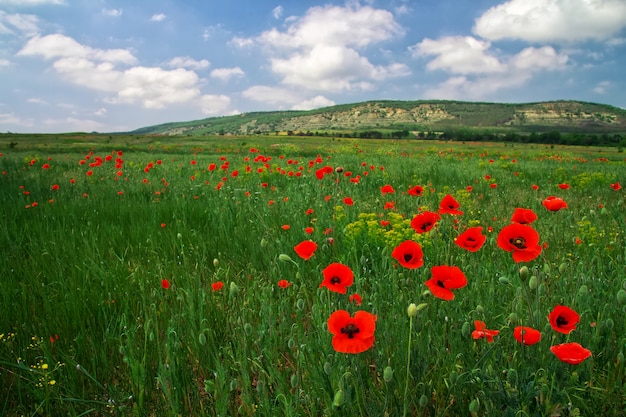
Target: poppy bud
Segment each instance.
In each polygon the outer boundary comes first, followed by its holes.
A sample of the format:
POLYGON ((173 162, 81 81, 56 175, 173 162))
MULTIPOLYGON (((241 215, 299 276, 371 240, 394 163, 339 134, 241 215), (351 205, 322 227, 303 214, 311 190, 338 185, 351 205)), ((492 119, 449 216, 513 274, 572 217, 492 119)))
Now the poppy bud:
POLYGON ((529 281, 528 283, 529 287, 531 290, 535 290, 536 289, 538 285, 538 281, 537 276, 533 275, 534 276, 531 276, 529 281))
POLYGON ((408 314, 409 318, 412 318, 416 316, 418 312, 418 308, 416 304, 412 303, 408 306, 407 311, 407 316, 408 314))
POLYGON ((522 281, 526 281, 529 277, 530 276, 530 272, 527 266, 522 266, 519 270, 519 274, 520 278, 522 281))
POLYGON ((471 331, 470 323, 468 322, 464 322, 462 326, 461 331, 462 336, 467 337, 470 335, 471 331))
POLYGON ((280 261, 287 262, 293 262, 289 255, 282 253, 278 257, 280 261))
POLYGON ((601 215, 606 215, 608 213, 607 209, 603 207, 601 210, 601 215))
POLYGON ((325 362, 323 368, 324 371, 327 375, 331 375, 332 371, 332 366, 329 362, 325 362))
POLYGON ((267 241, 265 238, 262 238, 260 242, 260 246, 261 248, 265 248, 266 247, 268 242, 267 241))
POLYGON ((229 294, 231 297, 235 297, 237 296, 239 292, 239 288, 235 282, 231 282, 230 285, 229 290, 229 294))
POLYGON ((472 415, 474 415, 478 413, 480 406, 479 407, 479 402, 477 399, 473 399, 470 403, 469 406, 469 410, 472 415))
POLYGON ((499 283, 504 285, 508 285, 510 282, 508 278, 508 277, 503 276, 498 278, 499 283))
POLYGON ((333 405, 335 407, 339 407, 343 404, 344 400, 344 394, 342 389, 340 389, 334 394, 333 405))
POLYGON ((602 328, 603 330, 608 331, 612 330, 614 326, 614 322, 611 318, 607 318, 603 323, 602 328))
POLYGON ((543 267, 543 270, 546 275, 549 274, 550 274, 551 268, 549 264, 547 263, 545 263, 543 267))
POLYGON ((586 296, 588 293, 588 287, 585 285, 581 285, 578 291, 579 296, 586 296))
POLYGON ((419 406, 423 408, 427 405, 428 401, 428 400, 427 396, 423 394, 420 398, 418 402, 419 406))
POLYGON ((476 310, 477 313, 480 314, 484 314, 484 309, 482 305, 477 305, 476 310))
POLYGON ((519 320, 518 316, 514 313, 510 313, 508 317, 508 321, 513 325, 517 325, 519 321, 519 320))
POLYGON ((563 263, 561 263, 558 269, 560 274, 563 274, 566 270, 567 269, 567 265, 564 261, 563 263))
POLYGON ((198 340, 200 344, 204 346, 206 343, 206 336, 204 332, 203 332, 198 335, 198 340))
POLYGON ((335 168, 335 172, 338 173, 342 173, 344 170, 344 168, 340 166, 339 166, 335 168))
POLYGON ((383 374, 383 378, 385 382, 390 383, 393 378, 393 369, 389 366, 388 366, 384 368, 383 374))
POLYGON ((213 263, 214 267, 217 267, 219 264, 219 260, 216 258, 214 258, 213 263))
POLYGON ((622 305, 626 304, 626 292, 624 289, 620 289, 617 293, 617 296, 616 296, 618 304, 622 305))
POLYGON ((182 240, 183 237, 181 233, 177 233, 177 239, 182 240))

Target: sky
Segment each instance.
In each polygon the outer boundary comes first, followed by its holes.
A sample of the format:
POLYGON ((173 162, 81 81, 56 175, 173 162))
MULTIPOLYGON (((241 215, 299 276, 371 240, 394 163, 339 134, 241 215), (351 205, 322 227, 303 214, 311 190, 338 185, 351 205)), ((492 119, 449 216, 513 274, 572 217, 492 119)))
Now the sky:
POLYGON ((518 103, 554 100, 579 100, 626 107, 626 0, 366 0, 360 1, 248 0, 0 0, 0 132, 36 133, 85 132, 123 132, 157 124, 256 111, 309 109, 370 100, 409 100, 432 99, 518 103))

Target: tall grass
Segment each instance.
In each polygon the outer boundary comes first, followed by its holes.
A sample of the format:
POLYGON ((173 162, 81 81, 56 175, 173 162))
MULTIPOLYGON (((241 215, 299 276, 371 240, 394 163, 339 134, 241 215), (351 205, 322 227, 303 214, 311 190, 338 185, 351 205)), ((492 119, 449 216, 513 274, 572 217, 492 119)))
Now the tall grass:
POLYGON ((4 148, 0 157, 1 230, 0 349, 0 415, 145 415, 270 416, 495 415, 518 416, 567 415, 619 415, 626 408, 624 362, 626 347, 625 211, 623 191, 609 185, 626 181, 623 155, 592 149, 514 147, 408 142, 358 142, 340 141, 275 143, 258 138, 255 143, 213 142, 176 145, 144 142, 94 145, 21 142, 15 149, 4 148), (326 321, 337 309, 369 311, 377 316, 374 347, 354 356, 334 351, 326 321), (545 248, 537 259, 519 265, 496 244, 497 233, 508 224, 515 207, 532 208, 539 216, 533 224, 545 248), (436 264, 460 266, 469 281, 450 302, 436 299, 423 284, 436 264), (436 211, 444 195, 454 195, 465 214, 459 216, 444 215, 434 231, 418 236, 408 223, 420 210, 436 211), (323 269, 331 262, 343 262, 355 272, 355 282, 344 295, 320 287, 323 269), (412 270, 403 268, 390 256, 394 246, 404 239, 415 239, 423 246, 425 266, 412 270), (577 329, 567 336, 553 331, 546 316, 559 303, 575 309, 582 317, 577 329), (565 341, 581 343, 593 356, 578 365, 563 363, 549 349, 565 341), (478 252, 470 253, 453 244, 462 229, 480 224, 488 240, 478 252), (540 343, 523 346, 511 336, 516 325, 531 326, 543 332, 540 343), (475 319, 500 332, 493 343, 471 337, 475 319), (293 246, 308 238, 319 244, 314 256, 305 261, 296 254, 293 246), (551 213, 541 205, 549 194, 564 198, 569 208, 551 213), (422 198, 405 193, 413 185, 425 186, 422 198), (314 173, 326 164, 334 169, 320 180, 314 173), (348 300, 353 292, 363 296, 360 307, 348 300), (382 185, 393 186, 393 194, 381 194, 382 185), (104 160, 100 166, 88 167, 98 156, 104 160), (415 304, 414 316, 406 315, 409 304, 415 304), (291 283, 285 289, 277 285, 281 279, 291 283), (529 267, 528 275, 518 273, 522 265, 529 267))

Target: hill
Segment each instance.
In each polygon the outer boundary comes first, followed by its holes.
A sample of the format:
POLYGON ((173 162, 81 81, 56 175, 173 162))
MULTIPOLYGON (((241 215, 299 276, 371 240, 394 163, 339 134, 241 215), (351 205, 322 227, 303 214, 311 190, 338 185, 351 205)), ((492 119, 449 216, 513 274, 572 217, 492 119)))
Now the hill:
POLYGON ((514 104, 429 100, 414 101, 372 101, 350 104, 346 104, 306 111, 275 111, 244 113, 239 115, 207 118, 193 121, 168 123, 141 128, 130 133, 137 134, 180 135, 233 134, 238 135, 287 133, 338 135, 346 133, 357 135, 367 131, 392 132, 452 132, 466 130, 499 133, 520 133, 524 134, 554 132, 589 134, 622 134, 626 132, 626 110, 602 104, 572 101, 558 101, 514 104))

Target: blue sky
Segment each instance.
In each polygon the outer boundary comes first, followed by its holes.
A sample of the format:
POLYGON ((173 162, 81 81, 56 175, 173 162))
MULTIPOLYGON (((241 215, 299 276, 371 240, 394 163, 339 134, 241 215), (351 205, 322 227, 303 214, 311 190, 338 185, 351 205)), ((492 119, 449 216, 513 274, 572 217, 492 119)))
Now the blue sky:
POLYGON ((573 99, 626 107, 626 0, 383 0, 357 1, 203 0, 0 0, 0 132, 58 132, 81 131, 118 132, 155 124, 256 111, 306 109, 377 99, 447 99, 500 102, 531 102, 561 99, 573 99))

